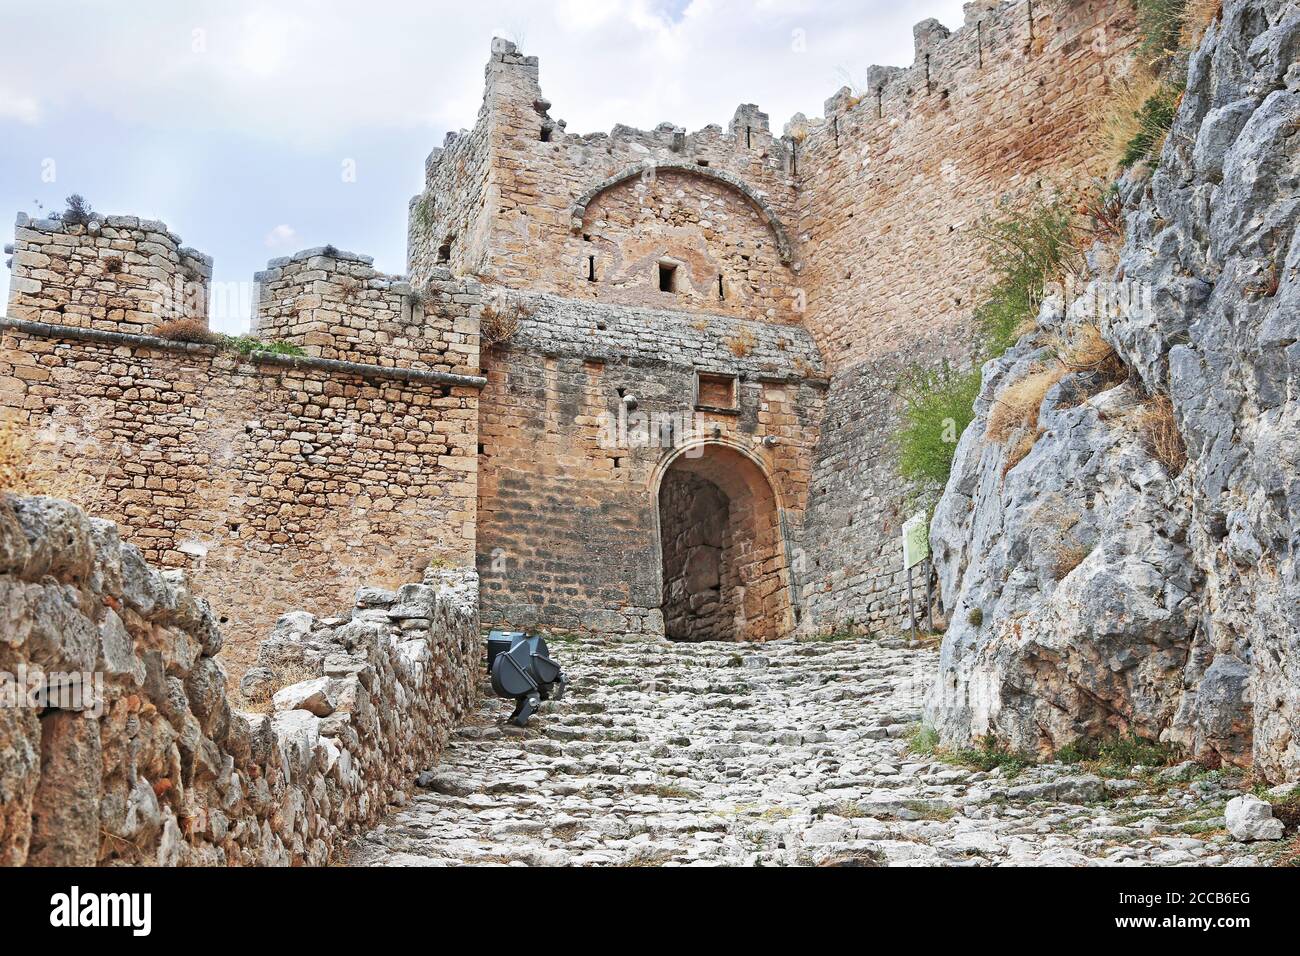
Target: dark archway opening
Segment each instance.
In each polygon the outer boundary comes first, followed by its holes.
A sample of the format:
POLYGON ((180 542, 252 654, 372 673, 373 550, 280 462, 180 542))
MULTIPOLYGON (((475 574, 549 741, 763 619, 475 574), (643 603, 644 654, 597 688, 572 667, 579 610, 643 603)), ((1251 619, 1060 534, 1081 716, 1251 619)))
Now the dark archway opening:
POLYGON ((664 473, 660 484, 658 505, 662 556, 662 607, 666 636, 677 641, 766 640, 786 635, 793 626, 788 584, 788 571, 775 495, 765 475, 752 460, 729 446, 710 444, 679 455, 664 473))
POLYGON ((685 471, 671 471, 665 476, 660 493, 660 522, 663 556, 663 610, 666 634, 670 639, 692 641, 733 639, 735 629, 734 589, 724 589, 723 582, 728 577, 724 564, 729 557, 728 500, 721 490, 710 481, 685 471))

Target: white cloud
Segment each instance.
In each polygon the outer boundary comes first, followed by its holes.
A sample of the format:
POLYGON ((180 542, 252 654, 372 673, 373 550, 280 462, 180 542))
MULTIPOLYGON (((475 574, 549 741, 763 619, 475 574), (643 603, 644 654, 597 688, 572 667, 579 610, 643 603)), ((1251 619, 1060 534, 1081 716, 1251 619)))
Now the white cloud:
POLYGON ((0 119, 11 119, 29 125, 37 123, 41 114, 39 104, 35 98, 15 93, 5 89, 0 89, 0 119))
POLYGON ((270 230, 264 238, 264 244, 269 248, 275 249, 284 247, 296 242, 298 238, 296 230, 288 224, 279 224, 270 230))

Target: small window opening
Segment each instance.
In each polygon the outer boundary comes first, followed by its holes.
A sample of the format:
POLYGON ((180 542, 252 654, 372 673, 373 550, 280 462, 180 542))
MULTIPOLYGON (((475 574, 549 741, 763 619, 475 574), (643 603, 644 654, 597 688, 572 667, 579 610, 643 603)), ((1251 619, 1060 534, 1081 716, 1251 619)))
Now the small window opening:
POLYGON ((673 293, 677 291, 676 280, 677 265, 663 262, 658 264, 658 283, 660 292, 666 292, 673 293))
POLYGON ((551 142, 551 137, 552 131, 550 127, 542 126, 540 133, 540 142, 547 143, 551 142))
POLYGON ((703 158, 696 158, 696 164, 702 167, 710 167, 710 160, 703 158))
POLYGON ((717 279, 718 297, 721 301, 725 299, 725 293, 724 288, 723 275, 719 272, 717 279))
POLYGON ((592 282, 596 282, 595 259, 594 255, 588 255, 588 264, 587 281, 592 282))
POLYGON ((748 126, 746 128, 746 148, 752 148, 752 127, 748 126))
POLYGON ((437 252, 437 262, 447 262, 450 260, 451 250, 451 242, 448 240, 440 245, 437 252))
POLYGON ((613 457, 612 460, 614 469, 621 469, 621 458, 617 457, 613 457))

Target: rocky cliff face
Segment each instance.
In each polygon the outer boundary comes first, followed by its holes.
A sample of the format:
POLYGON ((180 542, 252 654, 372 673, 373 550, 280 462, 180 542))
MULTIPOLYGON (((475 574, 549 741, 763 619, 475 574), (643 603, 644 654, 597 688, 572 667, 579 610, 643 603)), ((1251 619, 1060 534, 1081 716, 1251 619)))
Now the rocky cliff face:
POLYGON ((959 442, 951 480, 936 511, 931 537, 951 625, 943 643, 940 674, 927 699, 927 716, 950 743, 991 733, 1014 747, 1044 754, 1080 738, 1129 732, 1182 745, 1199 757, 1253 765, 1269 779, 1300 777, 1300 278, 1300 6, 1281 0, 1229 0, 1189 63, 1187 90, 1155 174, 1123 182, 1128 227, 1117 265, 1067 308, 1060 298, 1045 303, 1035 332, 986 368, 975 421, 959 442), (1115 350, 1128 372, 1108 379, 1086 370, 1067 374, 1049 390, 1023 432, 999 443, 988 438, 989 416, 1029 376, 1051 364, 1051 342, 1069 341, 1091 324, 1115 350), (1177 434, 1162 431, 1162 396, 1177 434), (1014 449, 1022 440, 1033 447, 1020 461, 1014 449))

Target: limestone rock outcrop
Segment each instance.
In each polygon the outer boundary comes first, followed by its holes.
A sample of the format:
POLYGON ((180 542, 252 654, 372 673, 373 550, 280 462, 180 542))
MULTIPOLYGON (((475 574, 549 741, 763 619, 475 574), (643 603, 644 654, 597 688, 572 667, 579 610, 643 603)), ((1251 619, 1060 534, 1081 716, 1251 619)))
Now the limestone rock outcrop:
POLYGON ((362 589, 355 609, 336 618, 319 619, 303 612, 286 614, 258 651, 266 680, 247 682, 262 712, 240 712, 247 702, 227 691, 219 628, 206 602, 192 594, 181 571, 158 572, 147 564, 135 546, 121 542, 117 527, 56 498, 0 497, 0 705, 0 865, 191 864, 325 864, 351 831, 377 820, 390 802, 400 801, 419 767, 428 765, 475 700, 479 666, 477 575, 473 570, 429 571, 424 581, 390 591, 362 589))
POLYGON ((1130 174, 1121 184, 1128 225, 1119 261, 1068 307, 1059 297, 1044 304, 1036 331, 984 369, 975 420, 960 439, 950 480, 935 514, 931 533, 945 606, 952 618, 925 711, 945 740, 959 743, 988 733, 1019 749, 1046 754, 1076 740, 1130 733, 1182 746, 1195 757, 1253 766, 1268 779, 1300 776, 1300 274, 1300 9, 1282 0, 1229 0, 1189 62, 1187 90, 1156 169, 1149 178, 1130 174), (988 439, 989 416, 1013 386, 1050 361, 1049 342, 1067 339, 1091 323, 1129 369, 1126 380, 1098 382, 1086 372, 1066 375, 1047 392, 1026 437, 1033 447, 1021 461, 1015 442, 988 439), (1159 431, 1159 403, 1167 399, 1175 434, 1159 431))

